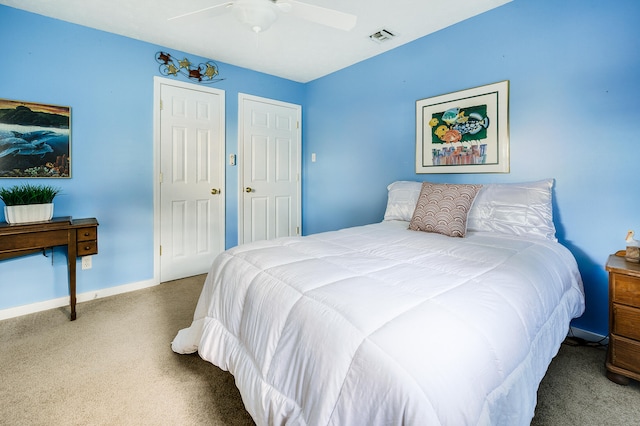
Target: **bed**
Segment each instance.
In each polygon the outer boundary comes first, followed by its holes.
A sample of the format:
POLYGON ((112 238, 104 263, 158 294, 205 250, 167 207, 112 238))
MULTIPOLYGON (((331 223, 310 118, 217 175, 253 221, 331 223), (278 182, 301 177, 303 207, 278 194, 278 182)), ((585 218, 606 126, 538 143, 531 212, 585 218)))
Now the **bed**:
POLYGON ((529 425, 534 414, 538 386, 568 331, 570 321, 584 313, 584 293, 576 262, 570 251, 557 242, 552 218, 551 199, 552 179, 522 184, 452 185, 459 195, 475 191, 459 216, 446 197, 447 185, 402 181, 391 183, 383 222, 301 237, 289 237, 237 246, 217 256, 206 279, 191 326, 179 331, 171 345, 176 353, 193 353, 233 374, 246 408, 258 425, 529 425), (437 224, 456 222, 449 230, 418 229, 435 204, 437 224), (434 188, 444 188, 445 195, 433 202, 434 188), (446 235, 452 229, 462 230, 462 235, 446 235))

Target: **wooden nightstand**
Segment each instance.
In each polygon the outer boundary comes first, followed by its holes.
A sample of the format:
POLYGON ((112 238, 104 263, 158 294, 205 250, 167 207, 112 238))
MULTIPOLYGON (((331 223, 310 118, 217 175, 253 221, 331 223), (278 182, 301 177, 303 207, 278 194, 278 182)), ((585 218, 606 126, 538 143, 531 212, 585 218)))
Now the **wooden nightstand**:
POLYGON ((640 264, 628 262, 622 257, 611 255, 606 263, 606 269, 609 273, 609 326, 610 336, 606 363, 607 377, 615 383, 625 385, 629 383, 629 378, 640 380, 640 264))

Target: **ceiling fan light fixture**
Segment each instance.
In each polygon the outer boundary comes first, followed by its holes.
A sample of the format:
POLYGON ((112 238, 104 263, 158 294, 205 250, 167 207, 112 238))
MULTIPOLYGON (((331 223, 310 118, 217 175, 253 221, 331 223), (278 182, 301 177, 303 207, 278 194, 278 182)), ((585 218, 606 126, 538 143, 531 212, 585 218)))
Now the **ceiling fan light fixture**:
POLYGON ((277 15, 273 3, 262 0, 236 0, 234 7, 234 13, 237 19, 257 33, 268 30, 277 19, 277 15))

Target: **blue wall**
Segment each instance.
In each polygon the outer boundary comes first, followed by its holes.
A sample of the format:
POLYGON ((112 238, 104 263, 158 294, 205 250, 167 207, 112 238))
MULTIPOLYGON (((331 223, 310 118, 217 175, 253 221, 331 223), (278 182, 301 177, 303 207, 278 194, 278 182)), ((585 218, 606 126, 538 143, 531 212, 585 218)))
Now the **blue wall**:
POLYGON ((573 325, 603 335, 607 334, 608 309, 607 276, 604 265, 609 254, 625 247, 624 238, 629 228, 640 234, 640 192, 638 178, 640 145, 634 129, 640 118, 640 103, 635 99, 640 93, 640 3, 634 0, 603 2, 571 0, 518 0, 308 84, 305 121, 304 228, 309 233, 379 221, 384 213, 386 184, 398 179, 480 183, 531 181, 550 177, 556 179, 554 212, 558 238, 577 258, 586 289, 587 312, 573 325), (510 80, 510 124, 511 172, 507 174, 463 174, 415 175, 415 100, 509 79, 510 80), (311 153, 316 153, 317 162, 309 162, 311 153))
MULTIPOLYGON (((0 5, 0 39, 4 40, 0 76, 0 98, 70 106, 72 113, 72 179, 38 180, 62 188, 62 194, 55 199, 55 216, 96 217, 99 222, 99 255, 94 258, 92 270, 78 270, 78 293, 135 283, 153 279, 153 233, 154 229, 153 200, 153 114, 154 76, 160 75, 155 53, 166 48, 9 8, 0 5)), ((61 297, 68 296, 66 260, 64 249, 54 251, 53 260, 34 255, 0 262, 0 310, 61 297)), ((299 104, 303 103, 304 85, 298 83, 219 62, 221 76, 226 80, 212 85, 226 93, 226 153, 237 153, 237 116, 239 92, 299 104)), ((238 167, 226 166, 226 247, 237 245, 238 167)), ((169 50, 179 58, 186 56, 194 63, 205 62, 204 58, 169 50)), ((22 180, 2 179, 0 186, 10 186, 22 180)))
MULTIPOLYGON (((555 220, 559 238, 577 257, 587 293, 587 313, 573 325, 600 334, 607 334, 607 276, 603 266, 609 254, 624 247, 623 238, 629 228, 640 234, 640 191, 636 189, 639 146, 633 135, 640 107, 633 97, 640 92, 640 31, 635 21, 640 14, 640 5, 635 0, 593 1, 515 0, 509 4, 310 83, 300 84, 220 63, 225 81, 214 86, 226 91, 227 152, 237 153, 237 92, 303 104, 303 228, 306 234, 382 220, 386 199, 386 184, 401 179, 466 182, 513 182, 555 177, 555 220), (415 100, 509 79, 510 83, 511 173, 504 174, 415 175, 415 100), (311 153, 317 153, 317 162, 310 162, 311 153)), ((65 189, 56 206, 56 215, 94 216, 100 219, 100 255, 95 258, 93 270, 79 271, 79 292, 150 279, 153 274, 152 152, 153 148, 153 76, 159 74, 153 56, 159 47, 0 6, 0 38, 13 41, 3 53, 7 66, 0 67, 0 97, 72 106, 73 118, 73 179, 55 182, 65 189), (128 192, 117 191, 126 184, 128 192)), ((54 269, 38 255, 0 262, 0 309, 66 295, 65 256, 54 256, 54 269)), ((237 243, 237 169, 227 165, 227 247, 237 243)))

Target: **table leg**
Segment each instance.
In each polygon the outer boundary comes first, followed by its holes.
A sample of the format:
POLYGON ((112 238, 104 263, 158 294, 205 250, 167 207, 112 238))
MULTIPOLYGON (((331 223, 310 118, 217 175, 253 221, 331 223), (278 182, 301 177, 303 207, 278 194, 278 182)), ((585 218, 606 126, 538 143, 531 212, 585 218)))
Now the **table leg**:
POLYGON ((71 314, 70 315, 70 320, 72 321, 76 319, 76 274, 77 252, 77 234, 75 229, 69 230, 68 247, 68 261, 69 283, 70 305, 71 314))

